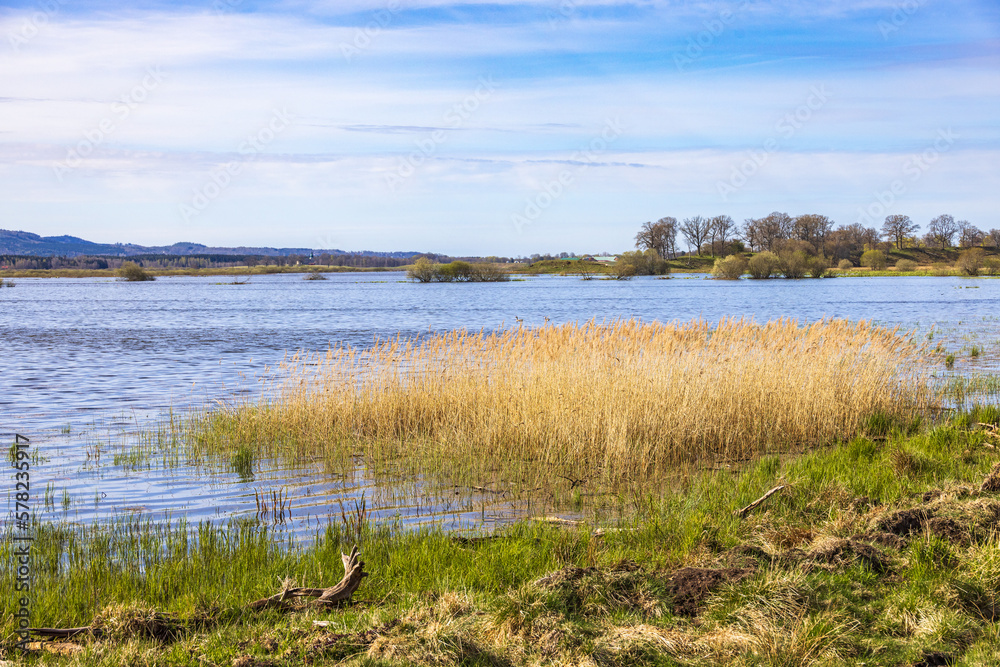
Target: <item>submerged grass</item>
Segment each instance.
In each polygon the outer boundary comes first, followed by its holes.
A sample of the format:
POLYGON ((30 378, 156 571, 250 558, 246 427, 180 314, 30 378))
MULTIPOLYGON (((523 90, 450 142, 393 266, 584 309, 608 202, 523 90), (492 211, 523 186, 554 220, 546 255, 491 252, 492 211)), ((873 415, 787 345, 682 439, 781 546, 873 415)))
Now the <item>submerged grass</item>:
POLYGON ((832 320, 802 326, 788 319, 761 324, 741 320, 723 320, 715 328, 702 321, 685 324, 647 324, 634 321, 507 330, 494 333, 453 332, 419 341, 388 341, 362 351, 339 347, 319 356, 296 355, 280 373, 288 380, 260 402, 221 408, 194 421, 186 439, 199 450, 233 455, 248 448, 293 459, 318 456, 351 467, 360 455, 369 470, 436 476, 451 482, 529 488, 561 475, 615 491, 671 476, 681 466, 721 460, 741 461, 770 452, 785 452, 849 438, 873 419, 905 424, 922 414, 932 399, 920 364, 922 349, 896 331, 859 323, 832 320))
MULTIPOLYGON (((762 457, 737 471, 707 471, 685 478, 663 494, 633 495, 634 519, 596 532, 590 526, 564 527, 522 522, 477 539, 428 528, 409 532, 392 525, 330 524, 308 547, 275 539, 265 523, 236 521, 220 526, 159 525, 135 519, 94 528, 37 526, 33 560, 32 625, 46 627, 96 626, 106 633, 103 637, 79 636, 22 659, 26 663, 70 665, 266 665, 277 667, 307 664, 388 665, 672 665, 999 664, 1000 641, 1000 471, 989 425, 1000 424, 1000 410, 981 409, 909 432, 893 427, 884 440, 859 434, 844 443, 788 458, 762 457), (300 585, 330 585, 341 577, 340 552, 357 542, 371 574, 348 607, 288 613, 244 611, 247 602, 274 593, 288 577, 300 585), (788 486, 747 517, 734 512, 779 483, 788 486), (908 452, 920 465, 899 465, 899 452, 908 452)), ((0 649, 13 659, 14 618, 5 609, 0 621, 0 649)), ((13 572, 0 571, 0 597, 15 600, 13 572)), ((16 544, 4 535, 0 557, 8 561, 16 544)))

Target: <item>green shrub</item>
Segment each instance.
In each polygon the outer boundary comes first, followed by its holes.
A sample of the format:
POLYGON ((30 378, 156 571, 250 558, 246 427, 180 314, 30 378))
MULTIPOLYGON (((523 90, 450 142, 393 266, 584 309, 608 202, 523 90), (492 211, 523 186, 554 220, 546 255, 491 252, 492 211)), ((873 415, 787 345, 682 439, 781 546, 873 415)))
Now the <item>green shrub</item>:
POLYGON ((896 262, 895 268, 899 272, 911 272, 915 271, 917 267, 917 263, 915 261, 908 259, 901 259, 896 262))
POLYGON ((976 247, 968 249, 962 252, 957 262, 957 266, 964 275, 971 276, 977 276, 983 267, 985 256, 985 251, 981 248, 976 247))
POLYGON ((508 271, 500 265, 492 263, 477 263, 472 265, 468 280, 472 282, 505 282, 510 281, 510 275, 508 271))
POLYGON ((611 268, 608 274, 610 278, 617 280, 630 280, 636 273, 636 269, 634 265, 627 262, 623 262, 619 259, 611 268))
POLYGON ((713 278, 724 280, 737 280, 745 273, 747 266, 747 262, 743 256, 738 254, 723 258, 717 259, 713 268, 712 272, 713 278))
POLYGON ((887 260, 885 255, 882 251, 875 249, 864 251, 860 261, 861 266, 870 268, 874 270, 884 270, 887 265, 887 260))
POLYGON ((948 263, 944 262, 935 262, 932 267, 932 275, 940 277, 945 276, 949 276, 953 274, 951 267, 948 263))
POLYGON ((471 263, 459 260, 446 264, 435 264, 426 258, 419 258, 407 272, 407 276, 420 282, 504 282, 510 280, 510 275, 508 271, 499 265, 491 263, 471 263))
POLYGON ((763 251, 755 255, 749 260, 747 269, 752 279, 768 279, 779 270, 780 260, 775 254, 768 251, 763 251))
POLYGON ((992 256, 984 259, 983 268, 987 274, 993 276, 1000 275, 1000 257, 992 256))
POLYGON ((624 252, 618 258, 616 264, 631 265, 634 269, 633 275, 664 275, 669 274, 670 270, 669 264, 656 253, 656 251, 650 249, 643 252, 638 251, 624 252))
POLYGON ((852 269, 854 266, 852 262, 848 259, 842 259, 838 264, 838 269, 844 271, 852 269))
POLYGON ((412 268, 407 271, 407 277, 423 283, 430 282, 435 280, 436 274, 434 263, 427 258, 421 257, 416 260, 412 268))
POLYGON ((120 280, 131 282, 152 281, 156 278, 140 266, 134 262, 126 261, 121 266, 116 273, 120 280))
POLYGON ((808 266, 809 275, 813 278, 823 278, 827 276, 830 269, 830 262, 824 257, 817 256, 810 259, 808 266))
POLYGON ((799 279, 804 278, 808 271, 809 267, 809 256, 802 250, 783 252, 780 257, 779 269, 786 279, 799 279))

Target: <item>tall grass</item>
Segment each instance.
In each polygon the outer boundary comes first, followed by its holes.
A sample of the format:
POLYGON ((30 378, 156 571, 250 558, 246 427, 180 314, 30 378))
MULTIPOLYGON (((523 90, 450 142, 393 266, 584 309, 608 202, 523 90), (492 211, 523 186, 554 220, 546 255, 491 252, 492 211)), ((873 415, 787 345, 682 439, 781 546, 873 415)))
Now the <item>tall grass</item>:
POLYGON ((362 455, 369 470, 440 476, 456 483, 502 483, 511 488, 539 485, 557 475, 570 475, 616 489, 671 475, 681 464, 721 459, 742 460, 765 453, 850 439, 875 415, 905 422, 924 410, 931 397, 918 362, 921 350, 895 331, 860 323, 828 321, 802 326, 788 319, 761 324, 728 318, 713 328, 703 321, 681 324, 642 323, 634 320, 476 333, 458 331, 418 341, 393 340, 362 351, 339 347, 319 356, 297 355, 283 368, 286 381, 265 401, 220 409, 197 420, 191 442, 201 450, 231 452, 250 445, 262 455, 293 458, 321 456, 349 467, 362 455))

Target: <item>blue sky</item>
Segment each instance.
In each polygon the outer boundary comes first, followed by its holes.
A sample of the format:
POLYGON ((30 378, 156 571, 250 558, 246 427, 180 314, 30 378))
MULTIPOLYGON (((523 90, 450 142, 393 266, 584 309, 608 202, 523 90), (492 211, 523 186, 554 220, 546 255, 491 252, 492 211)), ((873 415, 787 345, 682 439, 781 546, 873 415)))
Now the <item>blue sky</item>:
POLYGON ((838 223, 880 225, 886 214, 906 213, 921 225, 944 212, 988 230, 1000 225, 1000 4, 985 0, 948 2, 929 0, 835 2, 550 0, 543 2, 408 0, 142 2, 124 10, 115 2, 6 2, 0 10, 0 227, 50 235, 71 234, 102 242, 169 243, 184 240, 216 245, 264 245, 511 255, 539 252, 626 250, 641 223, 661 217, 728 214, 739 220, 778 211, 827 214, 838 223))

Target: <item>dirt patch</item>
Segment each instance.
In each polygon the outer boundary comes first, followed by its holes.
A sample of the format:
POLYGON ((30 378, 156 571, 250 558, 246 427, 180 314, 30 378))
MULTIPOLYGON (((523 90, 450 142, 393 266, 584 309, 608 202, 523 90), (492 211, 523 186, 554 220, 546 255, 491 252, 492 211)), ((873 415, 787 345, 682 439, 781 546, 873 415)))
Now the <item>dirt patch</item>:
POLYGON ((954 664, 956 658, 950 654, 938 651, 929 651, 924 653, 919 661, 913 663, 913 667, 943 667, 954 664))
POLYGON ((926 523, 934 514, 923 508, 915 508, 894 512, 882 517, 875 526, 882 531, 899 536, 907 536, 921 531, 926 523))
POLYGON ((868 569, 879 574, 886 574, 889 570, 889 559, 878 549, 869 544, 852 539, 830 540, 805 554, 808 562, 823 563, 836 566, 846 566, 858 562, 863 563, 868 569))
POLYGON ((720 569, 685 567, 674 572, 669 578, 668 591, 674 600, 674 610, 676 614, 687 616, 697 616, 700 610, 701 604, 711 591, 728 582, 737 582, 751 574, 753 570, 746 568, 732 568, 720 569))
POLYGON ((755 545, 741 544, 727 551, 718 559, 718 563, 732 569, 733 567, 737 569, 756 568, 762 565, 771 565, 774 561, 774 557, 763 549, 755 545))
POLYGON ((881 531, 875 531, 856 535, 850 538, 853 541, 875 544, 897 551, 903 550, 907 545, 906 540, 892 533, 881 531))
POLYGON ((980 491, 986 493, 991 493, 1000 491, 1000 462, 995 464, 990 472, 983 481, 980 487, 980 491))
POLYGON ((949 541, 963 545, 967 545, 970 540, 970 535, 969 530, 953 519, 945 517, 937 517, 929 520, 926 525, 929 531, 938 536, 949 541))

